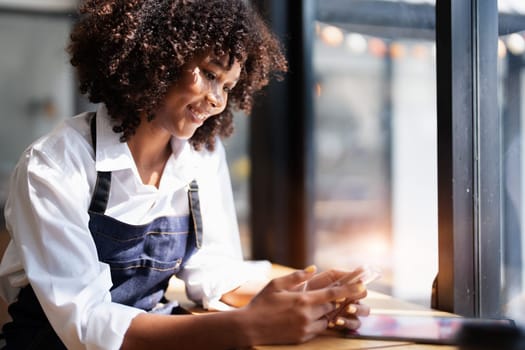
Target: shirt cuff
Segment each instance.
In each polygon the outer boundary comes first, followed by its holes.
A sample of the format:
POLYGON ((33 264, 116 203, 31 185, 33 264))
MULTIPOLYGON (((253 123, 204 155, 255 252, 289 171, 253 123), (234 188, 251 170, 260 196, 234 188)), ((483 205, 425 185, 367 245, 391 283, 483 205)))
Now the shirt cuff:
POLYGON ((87 350, 108 350, 112 349, 116 350, 120 349, 125 335, 134 317, 142 313, 146 313, 143 310, 116 303, 111 303, 102 305, 93 311, 87 326, 87 350))
POLYGON ((238 265, 231 269, 231 273, 216 280, 214 284, 211 284, 203 290, 202 304, 204 308, 210 310, 225 311, 234 309, 234 308, 220 301, 223 295, 235 289, 249 281, 267 280, 271 270, 271 262, 262 260, 264 261, 247 261, 237 262, 238 265))

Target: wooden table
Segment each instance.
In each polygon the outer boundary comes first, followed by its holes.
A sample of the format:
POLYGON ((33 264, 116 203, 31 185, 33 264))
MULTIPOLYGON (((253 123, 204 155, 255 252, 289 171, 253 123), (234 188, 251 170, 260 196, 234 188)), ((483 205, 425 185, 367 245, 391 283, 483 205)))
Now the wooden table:
MULTIPOLYGON (((404 349, 409 350, 456 350, 460 348, 453 346, 418 344, 410 342, 406 342, 379 340, 374 340, 352 339, 344 338, 339 332, 328 330, 326 332, 308 342, 297 345, 289 345, 255 346, 251 350, 336 350, 379 349, 400 350, 404 349)), ((390 313, 412 315, 451 315, 451 314, 430 309, 423 306, 417 305, 393 298, 387 295, 369 290, 368 295, 363 302, 369 305, 372 313, 390 313)), ((184 290, 184 285, 182 281, 176 279, 172 279, 166 295, 169 299, 178 300, 182 306, 187 307, 193 305, 186 297, 184 290)), ((276 277, 288 273, 293 270, 289 268, 274 264, 271 277, 276 277)))

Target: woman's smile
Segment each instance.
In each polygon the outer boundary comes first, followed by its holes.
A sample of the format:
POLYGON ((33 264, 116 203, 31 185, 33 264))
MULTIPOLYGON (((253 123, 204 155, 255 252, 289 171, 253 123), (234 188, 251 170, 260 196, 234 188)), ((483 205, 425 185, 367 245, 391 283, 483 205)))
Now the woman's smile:
POLYGON ((190 105, 189 107, 188 105, 188 111, 189 109, 192 118, 194 122, 200 125, 209 117, 209 113, 199 111, 198 109, 190 105))

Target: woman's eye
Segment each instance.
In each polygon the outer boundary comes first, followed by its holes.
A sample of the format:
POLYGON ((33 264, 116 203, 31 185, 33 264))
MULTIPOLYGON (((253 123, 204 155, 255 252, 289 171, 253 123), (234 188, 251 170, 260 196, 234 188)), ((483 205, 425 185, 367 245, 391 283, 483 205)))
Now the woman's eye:
POLYGON ((215 80, 216 79, 216 75, 212 72, 208 71, 204 71, 204 73, 207 79, 211 81, 215 80))
POLYGON ((223 89, 224 92, 229 93, 233 90, 232 89, 231 87, 226 87, 226 85, 223 89))

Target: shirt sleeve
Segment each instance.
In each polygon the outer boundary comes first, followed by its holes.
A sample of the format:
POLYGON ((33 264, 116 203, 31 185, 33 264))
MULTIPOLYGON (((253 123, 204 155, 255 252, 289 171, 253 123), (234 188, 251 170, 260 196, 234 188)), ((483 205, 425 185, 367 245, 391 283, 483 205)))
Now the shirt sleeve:
POLYGON ((90 190, 85 173, 77 169, 64 169, 65 165, 55 163, 43 153, 34 149, 29 149, 22 158, 12 176, 10 191, 6 205, 6 216, 7 226, 12 238, 10 249, 18 254, 27 278, 51 324, 68 349, 119 349, 126 331, 131 321, 141 310, 111 302, 110 288, 112 284, 109 268, 106 264, 99 262, 95 245, 88 227, 89 216, 87 212, 90 190))
POLYGON ((187 295, 190 299, 201 304, 206 308, 210 309, 225 310, 230 308, 219 300, 222 295, 251 280, 265 280, 269 274, 271 265, 268 261, 244 261, 242 253, 230 178, 224 148, 218 140, 216 149, 210 157, 214 157, 215 161, 209 161, 203 172, 205 174, 198 179, 203 227, 203 245, 189 260, 178 275, 185 282, 187 295))

